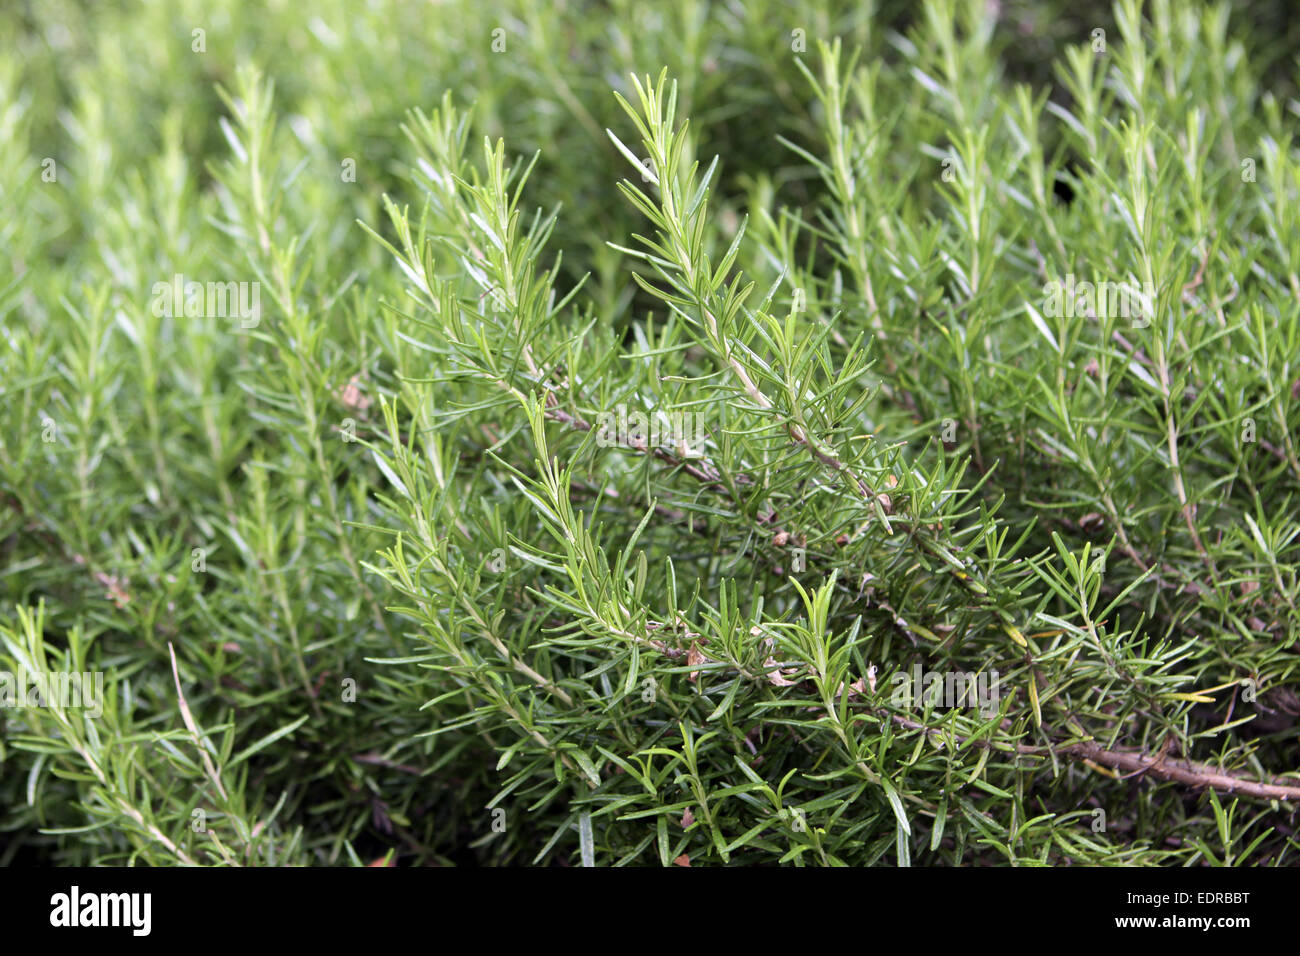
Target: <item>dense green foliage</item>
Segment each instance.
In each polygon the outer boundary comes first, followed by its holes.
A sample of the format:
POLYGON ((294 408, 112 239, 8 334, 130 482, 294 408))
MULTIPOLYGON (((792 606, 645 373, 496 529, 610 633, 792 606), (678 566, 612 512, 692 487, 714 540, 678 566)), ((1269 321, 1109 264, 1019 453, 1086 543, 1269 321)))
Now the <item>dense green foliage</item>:
POLYGON ((14 265, 0 276, 0 672, 102 672, 103 714, 54 701, 0 708, 0 863, 209 864, 982 864, 1293 865, 1298 859, 1300 627, 1300 155, 1294 50, 1283 7, 1124 2, 1093 12, 1062 4, 589 2, 75 4, 55 0, 0 12, 0 253, 14 265), (980 708, 951 697, 956 675, 992 689, 980 708), (921 675, 938 675, 948 700, 900 696, 921 675), (1087 282, 1120 295, 1053 296, 1087 282))

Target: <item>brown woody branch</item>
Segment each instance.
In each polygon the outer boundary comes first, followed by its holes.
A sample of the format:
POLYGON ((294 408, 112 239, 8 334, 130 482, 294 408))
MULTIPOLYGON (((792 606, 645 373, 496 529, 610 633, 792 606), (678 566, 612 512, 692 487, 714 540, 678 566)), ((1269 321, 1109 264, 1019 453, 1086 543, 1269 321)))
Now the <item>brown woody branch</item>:
MULTIPOLYGON (((1027 756, 1047 756, 1052 752, 1080 762, 1108 768, 1130 776, 1142 774, 1196 789, 1212 789, 1220 793, 1241 795, 1266 800, 1300 802, 1300 784, 1249 780, 1209 764, 1170 757, 1163 753, 1154 756, 1137 749, 1107 749, 1091 740, 1055 745, 1049 748, 1016 743, 1011 745, 1016 753, 1027 756)), ((900 715, 889 715, 897 725, 943 739, 938 730, 900 715)), ((984 749, 1002 749, 989 741, 958 738, 961 744, 971 743, 984 749)))

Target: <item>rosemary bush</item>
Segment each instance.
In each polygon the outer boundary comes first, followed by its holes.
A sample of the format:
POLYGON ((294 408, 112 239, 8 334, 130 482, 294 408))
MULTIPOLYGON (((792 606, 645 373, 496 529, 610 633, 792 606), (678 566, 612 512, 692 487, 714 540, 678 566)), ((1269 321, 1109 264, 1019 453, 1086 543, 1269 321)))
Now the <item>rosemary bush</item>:
POLYGON ((1300 251, 1295 32, 1283 6, 1120 1, 1117 5, 805 2, 395 3, 85 5, 57 0, 0 12, 10 43, 0 56, 0 245, 14 265, 0 280, 0 671, 0 862, 69 864, 1292 865, 1297 859, 1300 590, 1300 251), (96 705, 26 688, 19 675, 101 675, 96 705))

